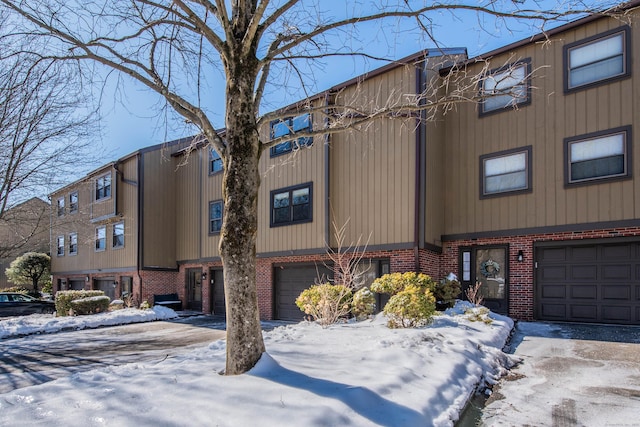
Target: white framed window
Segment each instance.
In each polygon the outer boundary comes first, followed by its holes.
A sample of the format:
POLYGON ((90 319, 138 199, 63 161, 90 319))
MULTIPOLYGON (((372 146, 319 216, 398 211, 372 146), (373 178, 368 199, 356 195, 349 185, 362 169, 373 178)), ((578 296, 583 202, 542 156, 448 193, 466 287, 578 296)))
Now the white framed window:
POLYGON ((111 197, 111 173, 101 176, 96 179, 95 192, 95 199, 96 201, 104 199, 111 197))
POLYGON ((106 250, 106 226, 100 226, 95 229, 95 251, 102 251, 106 250))
POLYGON ((224 201, 220 200, 209 202, 209 234, 216 234, 220 233, 222 225, 223 217, 223 202, 224 201))
POLYGON ((64 256, 65 252, 65 240, 64 236, 58 236, 57 239, 57 256, 62 257, 60 256, 64 256))
POLYGON ((480 157, 481 184, 480 193, 481 198, 514 193, 529 192, 532 190, 531 185, 531 146, 484 155, 480 157))
MULTIPOLYGON (((274 121, 270 123, 271 129, 271 140, 288 135, 312 130, 312 116, 308 113, 296 116, 274 121)), ((276 145, 270 148, 270 156, 273 157, 294 151, 302 147, 311 146, 314 138, 306 136, 284 142, 276 145)))
POLYGON ((124 222, 114 223, 112 230, 112 248, 120 248, 124 247, 125 241, 125 227, 124 222))
POLYGON ((312 182, 300 185, 272 191, 270 196, 271 210, 271 227, 308 222, 312 222, 312 201, 313 187, 312 182))
POLYGON ((566 185, 594 182, 605 180, 630 178, 631 174, 630 168, 631 134, 631 127, 627 126, 606 131, 583 135, 565 139, 565 181, 566 185))
POLYGON ((482 79, 480 92, 481 100, 481 104, 480 115, 510 109, 515 107, 531 103, 530 92, 530 84, 531 64, 529 58, 517 62, 491 71, 482 79))
POLYGON ((78 246, 77 233, 70 233, 69 236, 69 255, 77 255, 78 251, 78 246))
POLYGON ((59 216, 63 216, 65 213, 65 198, 63 197, 57 199, 57 215, 59 216))
POLYGON ((564 47, 564 65, 565 71, 564 86, 566 92, 603 83, 630 75, 631 62, 628 50, 630 35, 630 27, 624 26, 592 37, 569 44, 564 47))
POLYGON ((78 211, 78 193, 79 192, 75 191, 69 194, 69 213, 77 213, 78 211))

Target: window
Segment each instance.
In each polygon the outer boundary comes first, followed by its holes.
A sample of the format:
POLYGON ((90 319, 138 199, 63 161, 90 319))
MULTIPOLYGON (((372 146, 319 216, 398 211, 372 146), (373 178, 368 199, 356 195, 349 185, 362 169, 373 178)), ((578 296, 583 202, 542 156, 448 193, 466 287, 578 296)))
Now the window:
POLYGON ((78 192, 76 191, 69 194, 69 212, 72 213, 77 213, 78 209, 78 192))
POLYGON ((58 236, 57 239, 57 256, 64 256, 65 250, 65 243, 64 236, 58 236))
POLYGON ((78 233, 70 233, 69 236, 69 255, 76 255, 78 251, 77 234, 78 233))
POLYGON ((65 213, 65 201, 64 197, 57 199, 57 215, 59 216, 63 216, 65 213))
POLYGON ((97 227, 95 231, 95 250, 98 251, 104 251, 106 248, 106 227, 104 226, 100 226, 102 227, 97 227))
POLYGON ((527 192, 531 191, 531 146, 480 156, 481 183, 480 194, 481 198, 502 195, 505 193, 523 192, 527 192))
POLYGON ((113 248, 119 248, 124 247, 125 233, 125 227, 123 222, 113 224, 112 245, 113 248))
MULTIPOLYGON (((274 139, 288 135, 306 131, 309 132, 312 130, 312 122, 310 113, 306 113, 301 115, 280 120, 273 121, 271 124, 271 138, 274 139)), ((287 153, 298 149, 302 147, 312 145, 313 141, 313 137, 301 137, 297 139, 284 142, 271 147, 270 152, 270 156, 272 157, 287 153)))
POLYGON ((96 179, 95 200, 99 200, 111 197, 111 175, 107 174, 96 179))
POLYGON ((277 190, 271 191, 271 227, 312 221, 312 182, 298 186, 277 190))
POLYGON ((210 202, 209 207, 209 234, 215 234, 220 233, 222 225, 223 215, 223 202, 220 200, 216 201, 210 202))
POLYGON ((482 97, 480 115, 503 110, 531 103, 530 94, 530 80, 531 68, 530 59, 526 59, 491 71, 482 79, 480 95, 482 97))
POLYGON ((629 27, 625 26, 618 29, 566 45, 563 54, 565 75, 564 82, 564 90, 568 92, 582 88, 629 76, 631 65, 629 50, 630 31, 629 27))
POLYGON ((209 174, 212 174, 223 171, 223 163, 221 158, 215 149, 210 149, 209 156, 209 174))
POLYGON ((565 139, 565 184, 578 184, 604 180, 629 178, 631 174, 630 164, 631 152, 631 126, 565 139))

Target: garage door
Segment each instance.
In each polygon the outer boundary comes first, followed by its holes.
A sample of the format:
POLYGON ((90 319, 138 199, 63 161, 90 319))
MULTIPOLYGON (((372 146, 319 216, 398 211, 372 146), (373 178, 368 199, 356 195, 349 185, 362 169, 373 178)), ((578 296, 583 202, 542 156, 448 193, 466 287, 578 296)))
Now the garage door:
POLYGON ((582 244, 569 244, 536 248, 535 317, 540 320, 625 324, 640 324, 640 242, 621 242, 616 243, 582 244))
POLYGON ((104 291, 105 295, 108 296, 111 300, 115 299, 115 289, 116 287, 114 278, 107 278, 105 279, 94 279, 94 285, 93 289, 100 290, 104 291))
POLYGON ((302 291, 308 288, 317 282, 317 277, 323 274, 325 278, 330 276, 330 270, 323 265, 318 265, 290 266, 278 266, 274 268, 275 294, 274 318, 282 320, 302 320, 305 314, 296 306, 295 301, 302 291))

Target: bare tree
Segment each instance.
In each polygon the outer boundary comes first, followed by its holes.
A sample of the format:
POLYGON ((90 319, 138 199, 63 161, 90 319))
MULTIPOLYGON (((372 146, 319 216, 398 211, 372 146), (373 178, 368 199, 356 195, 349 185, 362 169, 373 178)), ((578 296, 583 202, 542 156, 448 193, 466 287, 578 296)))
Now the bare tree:
MULTIPOLYGON (((32 55, 18 54, 8 57, 0 57, 0 220, 17 222, 14 216, 23 210, 14 210, 14 214, 9 215, 8 211, 26 200, 36 196, 45 197, 47 193, 95 164, 95 155, 91 155, 90 147, 95 147, 95 141, 89 138, 94 135, 96 121, 93 112, 87 109, 88 105, 75 77, 77 73, 66 64, 51 60, 37 60, 32 55)), ((5 30, 10 20, 0 12, 0 36, 7 42, 5 30)), ((17 45, 2 45, 11 49, 23 50, 24 43, 17 45)), ((15 243, 26 244, 29 239, 18 239, 15 243)), ((23 230, 23 236, 29 237, 30 232, 23 230)))
MULTIPOLYGON (((253 367, 265 350, 260 327, 257 302, 256 271, 257 200, 259 183, 258 162, 264 148, 293 138, 287 135, 273 139, 261 139, 260 127, 284 115, 281 111, 260 115, 260 107, 270 87, 285 91, 290 79, 299 79, 299 93, 311 93, 306 81, 314 65, 331 56, 358 56, 383 60, 364 45, 354 53, 351 36, 361 25, 402 21, 421 31, 434 42, 433 23, 440 13, 474 12, 499 19, 524 19, 543 24, 584 12, 587 5, 579 1, 560 10, 530 10, 528 2, 487 0, 428 2, 406 0, 347 2, 336 8, 335 3, 319 0, 132 0, 126 1, 0 0, 5 9, 15 12, 15 36, 32 40, 45 36, 50 58, 97 62, 131 77, 162 96, 174 110, 197 128, 220 155, 224 164, 223 193, 225 213, 220 242, 227 306, 227 374, 240 374, 253 367), (224 141, 218 133, 207 100, 200 98, 209 75, 224 76, 224 93, 216 94, 225 98, 224 141)), ((303 101, 289 110, 327 114, 327 127, 296 134, 296 138, 336 132, 368 123, 375 119, 433 108, 441 102, 418 96, 411 99, 403 97, 368 104, 344 102, 328 111, 325 106, 303 101)), ((604 1, 593 2, 602 8, 604 1)))

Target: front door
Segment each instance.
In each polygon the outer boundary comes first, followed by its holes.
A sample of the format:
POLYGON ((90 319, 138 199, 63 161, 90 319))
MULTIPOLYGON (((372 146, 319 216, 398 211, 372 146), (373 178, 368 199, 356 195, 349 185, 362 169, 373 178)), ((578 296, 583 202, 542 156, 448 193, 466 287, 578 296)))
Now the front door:
POLYGON ((211 286, 210 290, 211 300, 212 314, 222 316, 226 316, 223 273, 223 269, 216 269, 210 271, 210 277, 212 278, 210 286, 211 286))
POLYGON ((202 311, 202 270, 199 268, 194 268, 190 269, 187 269, 186 294, 187 298, 187 309, 192 310, 198 311, 202 311))
POLYGON ((463 291, 466 296, 466 290, 477 283, 480 283, 480 292, 484 299, 483 305, 496 313, 508 315, 508 298, 509 294, 508 285, 508 245, 497 245, 495 246, 479 246, 460 248, 460 274, 463 291))

